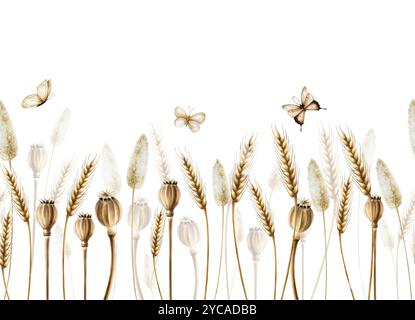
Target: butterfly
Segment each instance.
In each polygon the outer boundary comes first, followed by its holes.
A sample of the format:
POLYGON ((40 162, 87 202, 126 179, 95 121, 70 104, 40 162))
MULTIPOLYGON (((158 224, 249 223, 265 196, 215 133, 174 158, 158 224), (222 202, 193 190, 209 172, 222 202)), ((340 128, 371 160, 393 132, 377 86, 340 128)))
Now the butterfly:
POLYGON ((38 107, 42 105, 49 99, 51 92, 52 88, 52 84, 51 80, 44 80, 37 88, 37 92, 38 93, 29 95, 23 99, 22 104, 22 108, 27 108, 38 107))
POLYGON ((301 94, 301 102, 295 97, 293 97, 294 104, 287 104, 282 106, 283 109, 287 111, 288 115, 294 118, 295 122, 300 125, 300 131, 302 131, 302 127, 304 123, 306 111, 318 111, 321 109, 326 110, 326 108, 321 108, 319 103, 315 100, 313 96, 306 87, 303 87, 301 94))
POLYGON ((174 113, 175 111, 175 114, 176 118, 174 123, 176 127, 180 127, 187 126, 194 133, 199 131, 200 130, 200 126, 205 120, 206 116, 203 112, 192 114, 192 110, 190 109, 189 108, 189 113, 185 113, 187 112, 181 107, 176 107, 174 113))

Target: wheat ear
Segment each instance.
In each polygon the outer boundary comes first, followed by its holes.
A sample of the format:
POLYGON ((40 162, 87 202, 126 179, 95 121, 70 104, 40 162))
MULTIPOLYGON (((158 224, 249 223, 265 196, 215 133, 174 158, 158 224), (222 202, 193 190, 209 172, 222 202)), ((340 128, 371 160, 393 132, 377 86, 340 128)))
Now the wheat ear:
POLYGON ((247 141, 241 145, 240 150, 239 158, 236 162, 232 173, 231 186, 231 198, 233 235, 235 250, 240 277, 241 282, 244 294, 246 300, 248 300, 240 259, 239 254, 238 241, 236 232, 235 219, 235 209, 236 205, 240 200, 246 188, 248 181, 249 171, 253 161, 253 157, 255 145, 255 138, 252 134, 247 141))
POLYGON ((386 163, 382 159, 378 159, 376 166, 378 180, 382 195, 385 200, 386 204, 392 209, 397 209, 402 203, 402 197, 400 189, 392 173, 386 163))
POLYGON ((151 129, 151 133, 152 139, 156 153, 157 157, 156 161, 157 163, 157 168, 162 182, 170 180, 170 166, 167 157, 163 142, 163 139, 159 131, 157 131, 153 126, 151 129))
POLYGON ((22 188, 17 181, 17 177, 14 171, 3 168, 3 173, 9 188, 10 193, 13 200, 13 204, 22 220, 26 223, 28 229, 29 251, 29 264, 28 281, 27 300, 29 300, 30 296, 31 283, 32 263, 32 256, 31 235, 30 220, 29 211, 26 199, 22 188))
POLYGON ((339 234, 339 241, 342 260, 345 273, 346 277, 353 300, 355 300, 355 298, 350 281, 343 250, 342 237, 343 234, 346 230, 350 216, 351 197, 352 193, 352 180, 350 176, 343 184, 342 189, 341 197, 339 203, 337 215, 337 227, 339 234))
POLYGON ((192 160, 188 154, 179 153, 179 157, 182 168, 183 173, 189 190, 194 200, 199 207, 204 213, 205 218, 207 251, 206 252, 206 266, 205 285, 204 298, 206 301, 208 284, 209 274, 209 256, 210 252, 209 229, 208 216, 206 206, 207 204, 205 192, 205 188, 204 184, 201 179, 200 174, 194 165, 192 160))
POLYGON ((269 207, 269 203, 266 200, 261 188, 256 184, 251 183, 250 181, 249 186, 249 190, 252 197, 253 203, 256 209, 257 215, 261 223, 263 229, 267 235, 271 238, 273 242, 274 256, 274 300, 276 300, 277 275, 277 257, 276 252, 275 229, 273 215, 269 207))
POLYGON ((8 284, 6 280, 4 270, 8 267, 10 258, 11 250, 12 233, 13 223, 12 208, 10 208, 9 212, 3 219, 2 224, 2 228, 0 236, 0 266, 2 270, 2 276, 5 289, 5 296, 10 299, 8 291, 8 284))
POLYGON ((357 148, 355 139, 351 131, 346 132, 339 128, 338 129, 338 134, 343 147, 344 154, 351 171, 354 179, 357 185, 364 196, 370 197, 371 191, 370 177, 367 165, 361 153, 357 148))
MULTIPOLYGON (((290 197, 292 197, 294 201, 294 213, 295 217, 290 256, 283 286, 281 300, 283 299, 287 282, 292 264, 292 258, 295 254, 294 249, 295 251, 296 245, 295 232, 297 224, 297 213, 298 191, 298 174, 293 149, 289 142, 286 132, 280 133, 275 126, 273 129, 273 138, 277 156, 281 179, 290 197)), ((295 298, 298 299, 298 294, 294 283, 295 279, 295 274, 292 275, 293 283, 293 290, 295 298)))
POLYGON ((64 300, 66 299, 65 280, 65 259, 66 239, 66 235, 69 218, 75 214, 79 207, 86 194, 95 169, 97 165, 98 160, 97 156, 86 160, 83 165, 80 175, 78 179, 75 183, 70 193, 66 210, 66 217, 65 221, 63 238, 62 251, 62 276, 63 296, 64 300))
POLYGON ((2 160, 10 162, 12 160, 17 156, 18 147, 17 140, 13 125, 7 110, 3 103, 0 100, 0 157, 2 160))
POLYGON ((298 196, 298 191, 297 174, 298 176, 297 168, 295 163, 295 159, 292 147, 291 147, 287 136, 285 132, 281 133, 274 126, 273 131, 273 138, 276 150, 280 172, 281 177, 284 185, 290 197, 294 198, 298 196))
POLYGON ((155 215, 154 219, 152 231, 151 247, 151 251, 153 259, 153 265, 155 277, 159 293, 161 300, 163 300, 162 294, 159 281, 158 278, 156 266, 156 259, 158 256, 161 249, 162 240, 165 222, 165 216, 164 212, 161 210, 155 215))
POLYGON ((120 192, 122 188, 122 184, 118 166, 115 156, 112 150, 108 144, 105 144, 102 149, 101 162, 103 177, 105 189, 113 194, 116 194, 120 192))
POLYGON ((369 167, 369 170, 372 165, 375 158, 376 146, 376 135, 374 130, 373 129, 369 129, 366 134, 363 140, 362 147, 361 145, 362 153, 369 167))

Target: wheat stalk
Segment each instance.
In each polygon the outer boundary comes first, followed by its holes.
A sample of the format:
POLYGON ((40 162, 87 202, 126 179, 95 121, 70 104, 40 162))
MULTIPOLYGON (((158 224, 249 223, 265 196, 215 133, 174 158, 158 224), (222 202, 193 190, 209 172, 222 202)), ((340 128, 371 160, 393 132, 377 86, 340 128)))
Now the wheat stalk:
POLYGON ((159 254, 161 247, 164 228, 165 220, 165 215, 164 213, 161 209, 155 216, 154 218, 152 230, 151 247, 151 251, 153 258, 153 265, 155 277, 161 300, 162 298, 162 294, 157 274, 156 265, 156 259, 159 254))
POLYGON ((60 200, 63 194, 67 180, 72 170, 72 161, 68 161, 62 165, 58 176, 50 193, 50 197, 49 198, 55 202, 55 204, 60 200))
POLYGON ((259 185, 251 182, 249 184, 249 190, 252 197, 253 203, 256 209, 257 215, 264 230, 269 237, 273 237, 275 234, 275 229, 273 219, 273 215, 269 207, 269 203, 266 200, 262 190, 259 185))
POLYGON ((179 158, 182 168, 183 173, 189 190, 193 199, 201 210, 203 210, 205 218, 206 234, 206 242, 207 246, 206 257, 206 268, 205 285, 204 298, 206 301, 207 293, 208 282, 209 268, 209 253, 210 249, 209 232, 209 227, 207 211, 206 206, 207 204, 205 192, 205 188, 204 184, 201 179, 200 174, 197 169, 189 155, 179 152, 179 158))
POLYGON ((87 159, 84 163, 78 179, 75 183, 69 196, 68 203, 66 208, 66 212, 68 216, 73 216, 76 212, 85 196, 92 177, 94 171, 98 162, 98 158, 96 156, 91 159, 87 159))
POLYGON ((337 228, 339 233, 343 234, 346 230, 350 217, 352 190, 353 189, 351 176, 345 180, 342 186, 341 195, 338 206, 337 211, 337 228))
POLYGON ((75 214, 79 207, 87 192, 88 187, 97 164, 98 160, 97 155, 91 159, 88 158, 84 163, 79 177, 75 183, 70 193, 66 210, 66 217, 65 221, 63 238, 62 249, 62 278, 63 296, 64 300, 66 299, 65 280, 65 259, 66 239, 66 235, 69 218, 75 214))
POLYGON ((232 216, 233 236, 235 249, 240 277, 241 282, 244 293, 246 301, 248 298, 242 271, 242 268, 239 255, 238 243, 236 231, 235 218, 235 208, 236 204, 240 201, 245 190, 248 182, 248 177, 250 168, 252 164, 255 145, 255 138, 252 134, 245 143, 241 145, 240 150, 239 158, 236 162, 233 170, 231 182, 232 216))
POLYGON ((280 174, 284 185, 290 197, 295 198, 298 194, 298 189, 297 176, 298 174, 293 151, 292 147, 290 146, 288 138, 285 132, 281 133, 274 126, 273 131, 273 137, 279 164, 280 174))
POLYGON ((7 268, 9 263, 9 259, 11 250, 11 238, 13 223, 12 215, 12 211, 10 209, 8 213, 3 219, 2 224, 2 228, 0 238, 0 267, 3 269, 7 268))
POLYGON ((200 174, 193 163, 189 155, 179 152, 179 159, 187 185, 193 199, 200 209, 205 210, 207 204, 205 192, 205 187, 203 182, 201 181, 200 174))
POLYGON ((29 251, 29 267, 28 278, 29 278, 28 282, 27 299, 31 298, 30 297, 31 282, 32 264, 32 260, 31 231, 29 217, 29 211, 27 203, 22 187, 18 184, 16 175, 14 171, 3 168, 3 173, 9 188, 10 193, 13 201, 14 206, 24 223, 26 223, 28 229, 29 251))
POLYGON ((235 203, 239 202, 246 188, 248 181, 248 176, 250 168, 252 164, 255 145, 255 139, 254 135, 251 135, 245 144, 241 145, 240 155, 238 161, 236 161, 232 175, 232 181, 231 194, 232 202, 235 203))
POLYGON ((155 150, 156 150, 157 160, 157 168, 162 182, 170 180, 170 166, 168 161, 167 158, 163 143, 163 139, 159 131, 157 131, 153 126, 151 129, 151 134, 155 150))
POLYGON ((17 177, 14 171, 10 170, 6 168, 3 168, 3 172, 4 176, 9 188, 10 193, 12 197, 15 208, 18 213, 20 217, 25 223, 29 221, 29 211, 27 202, 22 188, 17 181, 17 177))
POLYGON ((411 195, 409 202, 405 211, 405 213, 402 218, 402 229, 399 230, 399 237, 402 239, 408 233, 412 226, 415 215, 415 193, 411 195))
POLYGON ((257 215, 261 223, 263 229, 267 235, 271 238, 273 242, 274 256, 274 300, 276 300, 277 276, 277 260, 276 249, 275 232, 275 228, 273 219, 273 215, 270 209, 269 210, 269 205, 265 198, 261 189, 258 184, 254 184, 250 182, 248 187, 252 198, 253 203, 256 209, 257 215))
POLYGON ((366 164, 361 152, 359 152, 357 148, 355 139, 351 131, 345 132, 340 128, 338 128, 338 134, 340 139, 343 146, 343 150, 348 164, 353 175, 353 177, 357 185, 364 196, 370 197, 371 193, 370 175, 366 164))
MULTIPOLYGON (((293 198, 294 202, 294 216, 295 216, 292 240, 291 250, 281 296, 281 300, 283 299, 289 274, 292 268, 294 272, 294 265, 292 260, 295 255, 295 250, 297 241, 295 238, 295 232, 297 224, 297 212, 298 190, 298 174, 293 149, 289 142, 286 132, 280 133, 275 126, 273 129, 273 138, 277 156, 281 179, 289 196, 293 198)), ((292 285, 295 298, 298 299, 298 295, 295 283, 295 274, 292 274, 293 285, 292 285)))
POLYGON ((351 200, 352 190, 352 180, 350 176, 343 184, 342 189, 341 197, 339 203, 337 215, 337 227, 339 234, 339 241, 342 260, 345 273, 346 277, 349 287, 353 300, 355 300, 354 292, 353 292, 348 273, 344 254, 342 242, 342 235, 346 230, 349 221, 350 215, 351 200))
POLYGON ((12 238, 13 218, 13 210, 11 206, 8 213, 2 220, 2 228, 0 236, 0 266, 2 270, 2 277, 5 289, 5 297, 10 299, 8 291, 8 282, 5 277, 5 270, 9 264, 11 253, 12 238))

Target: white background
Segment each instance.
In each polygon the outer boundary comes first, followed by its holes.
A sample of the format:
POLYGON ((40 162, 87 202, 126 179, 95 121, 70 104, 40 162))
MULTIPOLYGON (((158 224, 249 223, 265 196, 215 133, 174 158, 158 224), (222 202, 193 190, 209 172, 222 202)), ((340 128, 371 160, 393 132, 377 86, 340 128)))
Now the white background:
MULTIPOLYGON (((213 163, 218 157, 230 173, 242 139, 252 132, 258 134, 258 147, 252 174, 269 194, 267 180, 276 160, 271 139, 271 124, 285 127, 294 146, 300 172, 300 196, 308 197, 307 166, 310 157, 319 160, 318 122, 328 125, 349 124, 360 142, 368 128, 375 128, 378 144, 377 155, 388 163, 402 189, 405 202, 413 189, 413 169, 415 161, 409 145, 407 130, 407 107, 414 94, 414 6, 412 1, 72 1, 10 1, 0 4, 0 97, 10 112, 19 139, 19 153, 14 166, 32 203, 32 180, 26 157, 31 143, 43 143, 50 148, 49 135, 58 116, 66 106, 72 111, 71 125, 65 144, 57 149, 52 172, 56 172, 62 160, 75 156, 79 168, 86 155, 99 152, 104 143, 108 143, 116 155, 124 179, 131 151, 139 134, 148 133, 150 124, 160 127, 164 134, 174 177, 179 180, 183 196, 177 211, 175 221, 186 215, 193 217, 203 229, 203 215, 192 201, 185 187, 175 153, 176 148, 187 148, 197 163, 206 184, 211 231, 211 264, 209 298, 213 297, 217 274, 220 232, 220 212, 212 197, 211 179, 213 163), (298 95, 305 84, 327 111, 307 114, 303 133, 280 107, 298 95), (178 105, 206 112, 207 118, 199 134, 192 134, 188 129, 175 129, 173 110, 178 105), (21 100, 46 78, 52 78, 54 97, 39 109, 22 110, 21 100)), ((96 231, 90 242, 89 257, 89 298, 102 299, 105 290, 109 268, 109 245, 105 229, 96 221, 96 231)), ((286 220, 292 201, 281 189, 271 201, 276 217, 279 271, 278 278, 278 296, 287 264, 291 231, 286 220)), ((25 225, 16 217, 13 265, 9 294, 13 299, 24 298, 27 282, 27 237, 25 225)), ((118 227, 118 271, 114 299, 133 299, 128 225, 123 218, 118 227)), ((191 257, 176 237, 174 245, 174 298, 192 298, 193 284, 191 257)), ((306 246, 306 298, 310 297, 323 251, 322 215, 317 213, 306 246)), ((333 237, 332 249, 329 254, 329 298, 350 298, 339 255, 337 238, 333 237)), ((357 261, 357 206, 344 239, 351 280, 357 297, 363 298, 357 261)), ((396 298, 393 266, 389 252, 380 243, 378 267, 378 298, 391 299, 396 298)), ((69 232, 75 298, 82 298, 82 253, 79 241, 72 231, 75 218, 71 218, 69 232)), ((270 241, 261 257, 260 272, 260 299, 272 298, 272 246, 270 241)), ((32 298, 44 298, 44 271, 42 238, 38 228, 32 291, 32 298)), ((153 210, 158 206, 157 193, 160 184, 153 154, 151 153, 147 180, 139 195, 147 197, 153 210)), ((56 238, 52 237, 51 298, 62 299, 60 253, 56 238)), ((362 240, 362 277, 367 291, 369 270, 370 226, 360 209, 362 240)), ((99 168, 81 211, 93 213, 97 193, 103 188, 102 174, 99 168)), ((242 244, 241 253, 249 297, 253 296, 253 272, 250 253, 242 244)), ((247 193, 240 205, 246 227, 256 224, 256 217, 247 193)), ((167 297, 167 249, 165 241, 158 266, 162 288, 167 297)), ((149 226, 139 243, 138 263, 142 274, 143 258, 149 251, 149 226)), ((406 271, 401 251, 400 273, 402 298, 409 298, 406 271)), ((203 231, 199 251, 201 294, 204 272, 204 235, 203 231)), ((395 213, 386 208, 385 215, 394 233, 398 230, 395 213)), ((119 198, 126 209, 130 196, 130 191, 125 183, 119 198)), ((243 298, 237 277, 232 298, 243 298)), ((64 202, 60 207, 59 224, 64 224, 64 202)), ((379 191, 374 170, 371 175, 375 192, 379 191)), ((225 298, 225 284, 222 280, 219 298, 225 298)), ((297 278, 300 289, 300 260, 297 260, 297 278)), ((231 274, 235 262, 230 245, 231 274)), ((339 159, 346 175, 343 157, 339 152, 339 159)), ((324 297, 321 285, 316 297, 324 297)), ((145 288, 145 298, 151 298, 151 292, 145 288)), ((292 297, 289 283, 286 298, 292 297)), ((72 297, 69 281, 67 294, 72 297)))

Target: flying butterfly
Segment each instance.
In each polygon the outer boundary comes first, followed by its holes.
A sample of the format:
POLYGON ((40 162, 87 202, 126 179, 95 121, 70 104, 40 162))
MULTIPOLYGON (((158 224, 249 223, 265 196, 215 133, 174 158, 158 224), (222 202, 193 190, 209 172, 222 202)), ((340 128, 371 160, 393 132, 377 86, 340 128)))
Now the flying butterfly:
POLYGON ((204 122, 206 117, 205 113, 201 112, 193 114, 191 109, 189 109, 189 113, 186 112, 183 108, 179 106, 175 108, 175 114, 176 118, 174 123, 176 127, 181 127, 185 126, 189 128, 193 133, 198 132, 200 129, 200 125, 204 122))
POLYGON ((38 107, 44 104, 50 97, 51 92, 52 88, 52 84, 51 80, 45 80, 39 85, 38 85, 36 94, 31 94, 24 98, 22 102, 22 106, 23 108, 27 108, 38 107))
POLYGON ((319 103, 315 100, 313 96, 305 86, 301 93, 301 102, 295 97, 293 97, 294 104, 287 104, 282 106, 283 109, 287 111, 288 115, 294 118, 295 122, 300 125, 300 131, 302 131, 302 127, 304 124, 306 111, 313 111, 326 110, 326 108, 321 108, 319 103))

